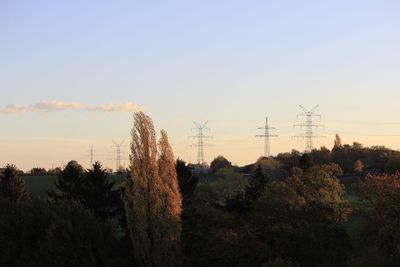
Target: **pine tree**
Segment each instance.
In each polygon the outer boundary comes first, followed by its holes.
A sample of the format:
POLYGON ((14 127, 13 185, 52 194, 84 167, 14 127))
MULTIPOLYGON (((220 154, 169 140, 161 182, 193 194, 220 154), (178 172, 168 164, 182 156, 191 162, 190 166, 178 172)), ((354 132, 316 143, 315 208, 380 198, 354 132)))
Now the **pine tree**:
POLYGON ((264 173, 263 173, 261 165, 259 164, 256 168, 254 174, 250 177, 248 186, 246 186, 245 195, 245 199, 248 204, 251 205, 255 202, 259 200, 263 193, 268 182, 268 180, 264 173))
POLYGON ((49 197, 55 201, 73 201, 77 202, 80 201, 83 193, 84 173, 84 168, 75 161, 70 161, 63 170, 59 173, 55 182, 55 189, 47 193, 49 197))
POLYGON ((183 206, 184 206, 190 202, 194 196, 194 193, 197 186, 198 182, 199 181, 197 177, 193 176, 192 172, 189 166, 187 166, 185 161, 178 159, 176 162, 176 168, 177 176, 179 184, 180 191, 182 195, 183 206))
POLYGON ((85 206, 90 210, 93 211, 96 216, 104 221, 111 218, 116 214, 118 210, 119 198, 119 192, 113 189, 115 182, 108 181, 108 174, 106 170, 102 166, 100 162, 95 162, 92 169, 88 169, 85 174, 83 182, 82 203, 85 206))
POLYGON ((0 196, 10 200, 12 202, 19 203, 28 200, 29 196, 27 188, 25 182, 20 178, 19 171, 14 165, 8 165, 4 168, 0 170, 0 196))
POLYGON ((127 222, 131 237, 136 264, 139 266, 180 266, 179 258, 181 199, 178 188, 172 152, 165 134, 163 131, 159 145, 160 151, 157 155, 157 147, 156 136, 152 120, 142 112, 137 112, 134 117, 134 126, 131 133, 132 137, 131 148, 131 176, 122 188, 122 193, 125 206, 127 222))

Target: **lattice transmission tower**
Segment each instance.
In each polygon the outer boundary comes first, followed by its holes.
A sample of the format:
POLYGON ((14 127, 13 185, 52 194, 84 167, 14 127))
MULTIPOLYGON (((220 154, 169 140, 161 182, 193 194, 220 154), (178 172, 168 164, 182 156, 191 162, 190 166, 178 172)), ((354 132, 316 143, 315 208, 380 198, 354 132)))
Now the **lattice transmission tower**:
POLYGON ((314 138, 321 138, 325 136, 314 135, 313 128, 324 127, 324 125, 320 124, 314 124, 313 121, 313 117, 317 117, 321 118, 321 115, 315 113, 315 112, 319 106, 318 105, 313 108, 314 109, 308 110, 301 105, 298 106, 302 109, 303 113, 297 115, 299 116, 296 117, 306 117, 306 121, 302 124, 294 125, 294 127, 298 127, 305 128, 305 134, 296 136, 293 136, 293 138, 302 138, 306 140, 306 143, 305 148, 306 152, 310 152, 312 151, 314 147, 313 142, 314 138))
POLYGON ((207 134, 206 136, 205 131, 210 131, 210 128, 205 127, 208 123, 208 121, 202 124, 199 124, 194 121, 193 122, 196 127, 191 129, 193 131, 197 131, 197 135, 189 136, 192 138, 197 141, 191 146, 193 147, 197 147, 197 164, 200 165, 205 165, 204 147, 209 146, 211 146, 209 144, 205 143, 204 139, 209 139, 213 137, 208 135, 207 134))
POLYGON ((113 140, 113 146, 115 150, 112 153, 116 154, 114 159, 116 163, 116 169, 115 171, 117 172, 123 167, 121 163, 123 158, 122 159, 122 154, 123 154, 127 153, 121 150, 122 146, 123 145, 125 141, 123 141, 119 143, 113 140))
POLYGON ((91 147, 89 151, 88 150, 88 155, 86 156, 90 157, 90 167, 91 169, 94 163, 94 160, 95 152, 92 146, 91 147))
POLYGON ((274 127, 270 127, 268 123, 268 117, 266 117, 266 121, 265 126, 261 127, 260 127, 257 129, 264 130, 264 134, 258 135, 255 136, 258 137, 263 137, 264 139, 264 157, 269 157, 270 155, 270 137, 278 137, 278 135, 276 135, 270 134, 270 130, 276 129, 274 127))

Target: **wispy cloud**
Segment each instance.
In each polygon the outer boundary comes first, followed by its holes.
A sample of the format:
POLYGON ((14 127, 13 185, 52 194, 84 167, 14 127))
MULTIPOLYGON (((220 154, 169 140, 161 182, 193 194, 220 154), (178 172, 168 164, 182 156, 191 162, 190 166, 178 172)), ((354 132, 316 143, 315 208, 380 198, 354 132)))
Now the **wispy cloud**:
POLYGON ((121 104, 109 104, 89 105, 76 102, 52 101, 48 102, 44 101, 29 105, 15 105, 15 104, 4 106, 6 107, 0 107, 0 114, 21 114, 35 112, 50 112, 59 111, 78 110, 92 112, 110 112, 121 113, 134 112, 138 111, 143 110, 143 107, 134 103, 130 102, 125 103, 121 104))

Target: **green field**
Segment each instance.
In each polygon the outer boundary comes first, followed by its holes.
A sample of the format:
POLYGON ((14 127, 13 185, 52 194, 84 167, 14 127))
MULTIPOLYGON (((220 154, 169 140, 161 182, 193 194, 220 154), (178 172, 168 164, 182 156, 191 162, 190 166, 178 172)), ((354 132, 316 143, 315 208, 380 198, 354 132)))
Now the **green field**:
MULTIPOLYGON (((22 177, 25 181, 27 185, 30 195, 34 197, 39 197, 46 196, 46 192, 51 190, 54 189, 54 185, 57 176, 53 175, 42 175, 34 176, 30 175, 26 175, 22 177)), ((125 175, 109 175, 109 180, 111 181, 115 181, 117 186, 122 182, 125 177, 125 175)))

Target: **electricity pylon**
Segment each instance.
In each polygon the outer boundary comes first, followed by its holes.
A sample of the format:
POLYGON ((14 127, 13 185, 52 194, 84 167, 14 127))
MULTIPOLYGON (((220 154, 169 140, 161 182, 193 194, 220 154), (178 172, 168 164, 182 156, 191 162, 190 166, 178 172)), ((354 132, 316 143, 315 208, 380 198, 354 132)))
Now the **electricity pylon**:
POLYGON ((193 131, 197 131, 197 134, 193 136, 190 137, 198 141, 192 145, 192 147, 196 147, 198 148, 197 155, 197 164, 199 165, 203 165, 205 164, 204 147, 209 145, 204 142, 204 139, 208 139, 213 137, 212 136, 206 135, 205 136, 204 131, 210 131, 210 129, 206 127, 208 121, 200 125, 194 121, 193 122, 196 127, 191 129, 193 131))
POLYGON ((293 136, 293 138, 302 138, 306 140, 306 143, 305 148, 307 152, 311 152, 314 148, 313 143, 313 139, 316 138, 320 138, 325 136, 314 135, 313 130, 313 128, 324 127, 324 125, 318 124, 314 124, 312 120, 313 117, 317 117, 321 118, 321 115, 317 114, 315 114, 316 109, 319 107, 318 105, 313 108, 314 109, 308 110, 301 105, 298 106, 301 108, 304 113, 298 114, 297 117, 306 117, 306 119, 305 123, 294 125, 294 127, 299 127, 307 129, 304 135, 293 136))
POLYGON ((115 158, 114 159, 116 163, 116 170, 114 171, 118 172, 119 169, 123 167, 122 166, 121 162, 122 158, 121 155, 126 152, 121 150, 121 148, 125 141, 118 143, 117 142, 113 140, 114 145, 112 146, 116 149, 112 152, 115 154, 115 158))
POLYGON ((269 126, 268 121, 268 117, 266 117, 266 123, 264 127, 260 127, 257 129, 264 130, 264 134, 260 135, 256 135, 256 137, 264 137, 264 157, 269 157, 270 155, 270 137, 278 137, 278 135, 274 135, 270 134, 270 130, 275 129, 275 128, 269 126))
POLYGON ((94 151, 92 145, 90 149, 88 152, 90 154, 86 155, 90 157, 90 165, 91 169, 94 163, 94 151))

